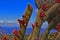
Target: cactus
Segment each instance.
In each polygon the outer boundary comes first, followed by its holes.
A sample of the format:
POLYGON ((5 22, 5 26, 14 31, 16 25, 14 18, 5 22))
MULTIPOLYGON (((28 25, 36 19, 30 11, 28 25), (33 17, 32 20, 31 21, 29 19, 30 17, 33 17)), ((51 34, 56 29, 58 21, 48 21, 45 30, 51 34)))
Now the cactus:
MULTIPOLYGON (((14 36, 13 40, 60 40, 59 38, 60 36, 60 17, 59 19, 60 15, 60 0, 43 0, 45 1, 41 0, 35 0, 35 3, 38 9, 38 11, 36 19, 34 24, 32 24, 32 27, 33 29, 31 33, 27 38, 28 39, 23 39, 26 37, 25 32, 26 34, 26 29, 29 21, 33 11, 33 8, 32 7, 29 3, 28 6, 24 15, 22 15, 22 20, 19 19, 17 20, 19 24, 20 28, 21 29, 17 30, 15 29, 13 32, 13 38, 14 36), (48 26, 45 31, 42 35, 40 33, 42 24, 46 21, 48 22, 48 26), (52 38, 50 33, 49 35, 51 29, 57 30, 57 32, 53 34, 52 35, 53 35, 52 38)), ((2 38, 4 39, 2 40, 8 40, 6 36, 2 38)))
POLYGON ((18 21, 20 25, 20 31, 19 29, 20 35, 20 39, 24 39, 25 31, 26 33, 26 28, 28 24, 28 22, 32 13, 32 9, 33 10, 31 6, 30 5, 29 3, 28 6, 28 7, 25 14, 21 17, 23 17, 23 20, 19 20, 18 18, 18 21))
MULTIPOLYGON (((55 1, 54 2, 52 2, 53 5, 48 7, 48 10, 45 11, 46 8, 47 8, 47 6, 44 6, 43 4, 41 9, 38 9, 39 11, 38 11, 37 17, 36 17, 36 20, 34 24, 32 24, 33 29, 29 37, 27 38, 27 40, 47 40, 47 37, 48 37, 49 32, 51 29, 55 29, 56 28, 56 25, 58 23, 58 20, 60 20, 59 18, 58 19, 56 19, 57 16, 56 15, 57 15, 57 13, 54 14, 55 11, 59 8, 60 5, 60 3, 55 3, 55 1), (41 36, 41 39, 39 39, 39 36, 40 34, 39 33, 40 33, 41 26, 45 20, 46 21, 47 19, 48 23, 49 23, 49 25, 48 28, 46 29, 46 32, 44 32, 44 34, 41 36), (53 17, 52 15, 54 15, 53 17), (55 20, 53 18, 55 18, 55 20), (49 18, 50 20, 48 20, 49 18), (57 20, 55 21, 55 20, 57 20), (52 20, 53 19, 53 20, 52 20)), ((26 16, 23 15, 23 18, 26 18, 26 16)), ((25 34, 26 31, 23 32, 25 34)), ((23 23, 22 21, 21 23, 23 23)), ((22 38, 23 38, 24 36, 22 38)), ((29 7, 28 7, 29 8, 29 7)), ((28 18, 29 18, 29 17, 28 18)), ((18 20, 19 21, 19 20, 18 20)), ((23 24, 24 25, 24 24, 23 24)), ((24 28, 24 27, 23 27, 24 28)), ((22 29, 21 29, 22 30, 22 29)), ((25 30, 26 30, 26 29, 25 30)), ((21 39, 21 38, 20 39, 21 39)))

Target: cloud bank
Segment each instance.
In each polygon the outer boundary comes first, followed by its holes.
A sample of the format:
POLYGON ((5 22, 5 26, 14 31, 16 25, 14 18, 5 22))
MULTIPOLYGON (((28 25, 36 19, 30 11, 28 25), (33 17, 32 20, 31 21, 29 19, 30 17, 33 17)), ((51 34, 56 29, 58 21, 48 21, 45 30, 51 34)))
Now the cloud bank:
POLYGON ((18 22, 16 21, 6 21, 0 20, 0 26, 8 26, 12 27, 13 25, 13 27, 16 26, 14 27, 18 26, 18 22))

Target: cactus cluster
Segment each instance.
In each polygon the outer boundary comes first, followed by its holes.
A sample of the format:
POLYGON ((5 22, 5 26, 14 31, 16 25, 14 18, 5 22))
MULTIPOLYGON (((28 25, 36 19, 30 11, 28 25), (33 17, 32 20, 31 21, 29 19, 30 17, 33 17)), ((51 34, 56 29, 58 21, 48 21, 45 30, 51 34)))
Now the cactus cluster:
MULTIPOLYGON (((34 25, 33 23, 32 26, 33 29, 30 35, 25 39, 24 39, 25 37, 26 29, 30 18, 32 14, 33 10, 32 6, 29 4, 28 5, 28 6, 24 15, 22 15, 22 20, 18 19, 18 21, 20 28, 17 32, 16 28, 13 32, 13 40, 56 40, 60 40, 59 37, 60 39, 60 17, 59 19, 60 15, 60 0, 35 0, 35 3, 38 9, 38 11, 34 25), (42 35, 40 33, 42 24, 46 21, 48 22, 48 26, 45 31, 42 35), (52 30, 53 29, 58 31, 53 34, 50 34, 50 30, 52 30), (51 36, 52 35, 54 36, 51 36)), ((2 40, 11 40, 6 38, 8 37, 6 36, 4 36, 2 40)))

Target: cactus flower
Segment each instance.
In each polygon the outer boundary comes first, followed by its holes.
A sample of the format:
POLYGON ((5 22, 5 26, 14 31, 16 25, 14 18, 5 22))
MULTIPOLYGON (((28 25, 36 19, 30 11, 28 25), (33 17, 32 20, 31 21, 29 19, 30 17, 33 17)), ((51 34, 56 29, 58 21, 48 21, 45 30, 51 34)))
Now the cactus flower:
POLYGON ((16 36, 18 36, 18 31, 15 29, 14 28, 13 34, 16 36))
POLYGON ((36 25, 36 28, 38 26, 38 22, 34 23, 36 24, 32 24, 33 29, 36 25))
POLYGON ((27 25, 26 24, 27 21, 21 20, 20 20, 18 19, 19 24, 27 25))
POLYGON ((59 22, 56 28, 57 31, 60 32, 60 24, 59 22))
POLYGON ((36 26, 38 26, 38 22, 36 22, 36 26))
POLYGON ((60 0, 56 0, 56 3, 60 3, 60 0))
POLYGON ((23 24, 23 20, 18 19, 19 24, 23 24))
POLYGON ((28 8, 30 11, 30 4, 28 4, 28 8))
POLYGON ((14 40, 17 40, 16 36, 15 38, 14 36, 14 40))
POLYGON ((33 23, 32 25, 33 29, 35 26, 33 23))
POLYGON ((45 11, 45 5, 43 3, 41 7, 43 11, 44 9, 45 11))
POLYGON ((41 12, 40 15, 40 19, 41 17, 42 21, 45 15, 45 13, 41 12))
POLYGON ((24 15, 21 16, 24 18, 26 18, 26 16, 24 15))
POLYGON ((3 40, 7 40, 7 36, 5 36, 4 35, 3 40))
POLYGON ((46 5, 42 4, 41 6, 42 10, 44 10, 45 11, 48 7, 48 5, 46 5))

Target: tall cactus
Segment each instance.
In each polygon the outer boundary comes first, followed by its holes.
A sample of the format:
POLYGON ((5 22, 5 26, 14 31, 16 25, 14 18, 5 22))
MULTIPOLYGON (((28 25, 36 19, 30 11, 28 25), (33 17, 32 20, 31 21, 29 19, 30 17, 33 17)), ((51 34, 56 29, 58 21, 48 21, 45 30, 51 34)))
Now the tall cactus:
MULTIPOLYGON (((47 6, 47 2, 43 2, 45 3, 42 5, 37 4, 38 2, 38 1, 42 3, 41 1, 43 0, 35 0, 36 6, 39 7, 44 6, 44 8, 46 4, 47 6), (37 3, 36 4, 36 2, 37 2, 37 3)), ((38 15, 42 12, 46 12, 42 10, 44 9, 41 8, 38 12, 37 19, 38 17, 38 15)), ((32 31, 29 37, 28 36, 28 40, 30 40, 32 38, 33 30, 32 31)), ((38 9, 39 9, 39 8, 38 7, 38 9)))
MULTIPOLYGON (((30 35, 27 40, 39 40, 39 36, 40 34, 39 33, 40 33, 41 26, 45 20, 46 21, 49 18, 50 14, 53 14, 53 12, 55 12, 60 7, 60 4, 57 0, 57 3, 55 3, 55 1, 54 2, 52 1, 52 4, 50 3, 52 6, 49 6, 48 10, 45 11, 45 8, 46 6, 43 5, 42 8, 41 7, 39 7, 39 5, 37 5, 39 11, 38 11, 38 13, 36 18, 35 25, 33 25, 34 27, 31 34, 30 35), (40 8, 41 8, 41 9, 40 8)), ((25 15, 23 15, 23 20, 21 21, 21 20, 18 20, 20 24, 20 29, 19 32, 20 32, 20 39, 22 38, 23 39, 26 31, 26 26, 27 26, 30 17, 26 18, 27 16, 26 14, 28 14, 26 13, 25 15), (24 21, 26 21, 25 23, 24 21), (22 30, 23 30, 23 31, 22 30)), ((48 35, 50 30, 51 30, 51 28, 53 28, 52 26, 54 26, 53 24, 56 24, 52 22, 50 20, 48 20, 48 23, 49 23, 49 27, 46 29, 46 31, 44 35, 42 35, 41 40, 45 40, 46 39, 46 35, 48 35), (51 26, 52 25, 52 26, 51 26), (51 26, 51 27, 50 27, 51 26)), ((45 4, 45 5, 48 4, 49 2, 43 3, 42 0, 40 0, 42 3, 45 4)), ((55 17, 56 14, 54 16, 51 17, 55 17)), ((30 10, 30 12, 33 12, 30 10)), ((60 20, 58 19, 58 20, 60 20)), ((29 7, 28 8, 29 8, 29 7)), ((28 11, 27 11, 28 12, 28 11)), ((30 15, 29 15, 30 16, 30 15)))
MULTIPOLYGON (((41 24, 42 26, 42 21, 39 17, 39 13, 36 21, 37 23, 38 21, 38 26, 35 27, 33 32, 32 39, 30 40, 38 40, 40 30, 41 24), (40 25, 40 26, 39 27, 39 25, 40 25)), ((53 13, 60 5, 60 3, 57 3, 53 5, 45 14, 46 14, 44 18, 44 22, 49 16, 49 14, 53 13)))
POLYGON ((30 5, 29 3, 28 6, 28 7, 25 13, 22 17, 23 17, 23 20, 19 20, 18 18, 18 21, 20 25, 19 36, 20 34, 20 40, 22 39, 23 40, 24 39, 25 31, 26 33, 26 28, 28 24, 28 22, 31 16, 33 10, 31 6, 30 5))

